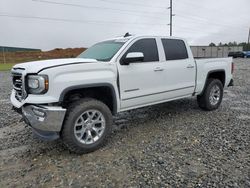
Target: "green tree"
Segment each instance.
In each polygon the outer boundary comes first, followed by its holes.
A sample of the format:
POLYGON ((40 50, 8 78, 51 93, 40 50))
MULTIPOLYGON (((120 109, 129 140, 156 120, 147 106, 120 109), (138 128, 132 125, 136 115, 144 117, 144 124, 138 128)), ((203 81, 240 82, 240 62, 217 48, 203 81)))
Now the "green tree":
POLYGON ((212 42, 212 43, 209 44, 210 47, 212 47, 216 46, 216 44, 212 42))
POLYGON ((239 46, 243 46, 243 50, 246 51, 250 51, 250 44, 246 43, 247 42, 243 42, 238 44, 239 46))

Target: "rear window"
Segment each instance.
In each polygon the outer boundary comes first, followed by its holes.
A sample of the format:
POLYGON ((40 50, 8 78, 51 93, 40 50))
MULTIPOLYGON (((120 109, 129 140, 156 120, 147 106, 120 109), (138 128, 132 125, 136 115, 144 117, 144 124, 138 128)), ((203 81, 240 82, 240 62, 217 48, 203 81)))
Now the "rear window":
POLYGON ((167 60, 176 60, 187 59, 188 57, 188 55, 185 43, 184 42, 184 41, 176 39, 162 39, 162 43, 164 48, 166 59, 167 60))

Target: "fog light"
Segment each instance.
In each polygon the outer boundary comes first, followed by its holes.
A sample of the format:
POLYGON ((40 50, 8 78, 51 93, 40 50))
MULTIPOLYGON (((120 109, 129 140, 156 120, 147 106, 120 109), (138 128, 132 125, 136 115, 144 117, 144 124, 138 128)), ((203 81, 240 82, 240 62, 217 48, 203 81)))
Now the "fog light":
POLYGON ((45 117, 45 112, 42 111, 38 109, 33 108, 32 111, 33 109, 34 114, 40 117, 45 117))

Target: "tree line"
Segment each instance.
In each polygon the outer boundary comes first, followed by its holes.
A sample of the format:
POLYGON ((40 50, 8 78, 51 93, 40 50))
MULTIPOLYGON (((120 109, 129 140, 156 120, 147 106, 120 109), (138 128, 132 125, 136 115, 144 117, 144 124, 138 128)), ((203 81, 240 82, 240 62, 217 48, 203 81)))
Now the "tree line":
POLYGON ((216 44, 212 42, 208 45, 212 47, 219 46, 217 47, 222 47, 229 46, 227 47, 236 46, 243 46, 243 50, 246 51, 250 51, 250 43, 243 42, 239 43, 238 43, 234 41, 235 42, 224 43, 220 42, 220 43, 216 45, 216 44))

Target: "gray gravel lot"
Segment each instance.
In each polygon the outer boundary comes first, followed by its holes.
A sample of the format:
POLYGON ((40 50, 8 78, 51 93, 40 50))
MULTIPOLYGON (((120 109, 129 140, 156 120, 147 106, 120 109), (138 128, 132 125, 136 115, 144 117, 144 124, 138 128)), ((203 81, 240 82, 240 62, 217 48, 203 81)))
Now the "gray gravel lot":
POLYGON ((9 72, 0 72, 0 176, 0 187, 111 187, 231 187, 250 187, 250 65, 250 59, 238 59, 234 61, 236 66, 235 79, 235 87, 226 89, 222 105, 218 110, 211 112, 206 112, 199 109, 195 98, 186 99, 131 111, 120 114, 114 120, 114 131, 105 147, 95 152, 81 156, 69 153, 60 140, 52 142, 44 142, 33 138, 31 129, 18 120, 22 118, 12 111, 9 97, 11 86, 9 72))

